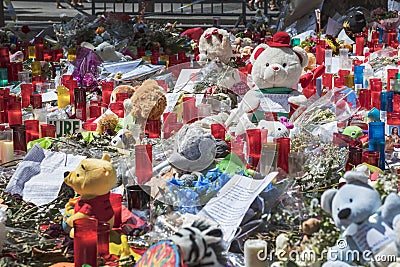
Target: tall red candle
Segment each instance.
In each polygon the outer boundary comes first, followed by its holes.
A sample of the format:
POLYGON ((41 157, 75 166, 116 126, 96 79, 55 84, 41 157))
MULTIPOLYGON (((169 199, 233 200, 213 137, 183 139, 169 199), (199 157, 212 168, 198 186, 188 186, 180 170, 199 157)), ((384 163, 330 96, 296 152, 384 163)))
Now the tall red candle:
POLYGON ((149 138, 159 138, 161 133, 161 121, 159 120, 148 120, 146 121, 145 130, 145 134, 147 134, 149 138))
POLYGON ((365 37, 364 39, 363 33, 360 33, 356 34, 356 56, 363 56, 364 43, 365 37))
POLYGON ((277 138, 276 137, 275 142, 279 144, 278 155, 278 161, 277 166, 279 167, 287 173, 288 173, 289 169, 288 162, 288 158, 290 151, 290 138, 282 137, 281 138, 277 138))
POLYGON ((86 120, 86 92, 84 88, 76 88, 74 89, 75 105, 75 110, 76 118, 81 120, 84 121, 86 120))
POLYGON ((21 90, 22 102, 22 108, 27 108, 30 104, 30 97, 34 90, 33 85, 31 84, 21 84, 20 86, 21 90))
POLYGON ((152 158, 152 146, 150 145, 136 145, 135 148, 135 175, 137 178, 137 183, 140 185, 145 183, 151 179, 153 175, 152 158))
POLYGON ((224 125, 220 124, 211 124, 211 133, 214 137, 214 138, 218 139, 225 140, 225 133, 226 131, 224 125))
POLYGON ((183 123, 185 124, 193 121, 197 116, 196 98, 194 97, 184 97, 183 100, 183 123))
POLYGON ((55 138, 56 132, 56 126, 52 124, 42 124, 40 125, 41 129, 41 137, 51 137, 55 138))
POLYGON ((246 136, 247 154, 249 158, 249 165, 254 168, 257 168, 261 153, 261 133, 260 129, 248 129, 250 130, 246 130, 246 136))
POLYGON ((26 128, 26 138, 27 142, 29 142, 35 140, 39 138, 39 120, 26 120, 25 119, 24 124, 26 128))
POLYGON ((325 47, 326 43, 325 40, 319 40, 317 41, 316 50, 316 63, 317 65, 321 65, 324 64, 325 58, 325 47))
POLYGON ((82 218, 73 220, 74 232, 74 260, 75 266, 81 266, 85 264, 88 264, 93 267, 97 267, 97 248, 98 236, 97 232, 98 224, 98 219, 92 218, 82 218))
POLYGON ((108 255, 109 255, 109 251, 110 233, 110 224, 106 222, 99 222, 98 225, 97 234, 98 232, 98 245, 97 243, 98 254, 100 257, 104 257, 108 255))
POLYGON ((107 106, 110 102, 110 99, 112 92, 114 88, 114 82, 103 82, 102 85, 102 102, 107 104, 107 106))
POLYGON ((122 196, 121 194, 117 194, 111 193, 110 196, 110 201, 114 214, 114 223, 113 228, 118 228, 121 226, 122 220, 121 214, 122 206, 122 196))

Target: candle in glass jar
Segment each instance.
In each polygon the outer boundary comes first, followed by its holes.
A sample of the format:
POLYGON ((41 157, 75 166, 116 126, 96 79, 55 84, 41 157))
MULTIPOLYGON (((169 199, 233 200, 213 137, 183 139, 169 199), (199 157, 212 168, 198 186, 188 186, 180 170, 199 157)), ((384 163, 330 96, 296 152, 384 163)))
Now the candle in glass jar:
POLYGON ((6 163, 12 161, 14 158, 14 154, 13 135, 13 131, 11 128, 7 128, 3 130, 0 130, 0 162, 2 163, 6 163))
POLYGON ((151 179, 153 174, 152 159, 152 146, 150 145, 135 145, 135 167, 136 165, 135 175, 137 178, 137 182, 140 186, 140 184, 144 184, 151 179))
POLYGON ((98 220, 94 218, 81 218, 73 220, 74 232, 74 260, 75 266, 81 266, 85 264, 88 264, 93 267, 97 267, 97 251, 98 233, 97 235, 98 220))
POLYGON ((74 90, 75 106, 75 110, 76 118, 81 120, 84 121, 86 120, 86 93, 84 88, 75 88, 74 90))
POLYGON ((267 247, 267 242, 264 240, 257 239, 253 240, 246 240, 244 247, 245 267, 266 267, 267 265, 266 259, 267 247))

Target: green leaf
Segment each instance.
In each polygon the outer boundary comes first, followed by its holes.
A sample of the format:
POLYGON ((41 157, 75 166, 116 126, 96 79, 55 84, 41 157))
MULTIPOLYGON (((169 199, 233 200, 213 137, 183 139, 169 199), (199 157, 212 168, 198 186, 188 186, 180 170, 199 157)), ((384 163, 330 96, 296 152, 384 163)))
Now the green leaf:
POLYGON ((27 151, 29 152, 30 150, 36 143, 39 144, 42 148, 47 149, 52 145, 53 141, 51 138, 45 137, 43 138, 37 139, 29 142, 27 145, 27 151))

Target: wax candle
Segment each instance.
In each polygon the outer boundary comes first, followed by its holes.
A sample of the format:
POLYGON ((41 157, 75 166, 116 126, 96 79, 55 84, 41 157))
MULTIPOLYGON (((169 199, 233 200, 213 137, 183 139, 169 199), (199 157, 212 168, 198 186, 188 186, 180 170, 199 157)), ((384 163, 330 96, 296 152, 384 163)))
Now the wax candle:
POLYGON ((114 214, 114 223, 113 228, 118 228, 121 226, 122 220, 121 214, 122 206, 122 195, 120 194, 111 193, 110 196, 110 201, 114 214))
POLYGON ((320 65, 324 64, 325 58, 325 47, 326 43, 325 40, 317 40, 316 51, 316 64, 319 65, 320 65))
POLYGON ((143 184, 150 180, 153 175, 152 158, 152 146, 150 145, 135 145, 135 175, 137 179, 137 183, 139 184, 143 184))
POLYGON ((112 92, 114 88, 114 82, 103 82, 102 85, 102 102, 108 105, 110 103, 110 99, 112 92))
POLYGON ((106 222, 100 222, 99 221, 97 230, 98 236, 98 245, 97 243, 98 254, 100 257, 104 257, 108 255, 109 255, 109 251, 110 233, 110 224, 106 222))
POLYGON ((363 56, 364 43, 364 39, 365 39, 363 35, 363 33, 357 33, 356 36, 356 56, 363 56))
POLYGON ((97 235, 98 220, 92 217, 93 218, 81 218, 73 220, 74 232, 74 260, 75 266, 81 266, 88 263, 91 267, 97 267, 97 249, 98 233, 97 235))
POLYGON ((260 159, 261 149, 261 133, 260 129, 248 129, 250 130, 246 130, 246 138, 247 154, 249 158, 249 162, 248 163, 251 167, 256 168, 257 168, 260 159))
POLYGON ((39 76, 42 74, 41 67, 41 63, 39 61, 35 61, 31 63, 32 76, 39 76))
POLYGON ((70 104, 70 93, 68 88, 64 86, 61 85, 57 87, 58 107, 59 108, 64 108, 70 104))
POLYGON ((348 57, 349 49, 347 48, 340 48, 339 51, 339 68, 342 69, 347 69, 351 66, 348 66, 348 57))
POLYGON ((22 104, 22 108, 27 108, 30 104, 30 97, 34 90, 32 84, 27 83, 25 84, 21 84, 20 86, 21 90, 22 104))
POLYGON ((278 154, 278 144, 276 143, 267 143, 262 145, 262 147, 260 159, 260 173, 264 176, 268 175, 271 172, 276 170, 277 168, 278 154))
POLYGON ((362 152, 362 162, 364 162, 371 165, 378 167, 379 165, 379 157, 380 159, 379 151, 373 151, 367 150, 362 152))
POLYGON ((194 97, 184 97, 183 100, 183 122, 184 124, 192 122, 197 117, 196 98, 194 97))
POLYGON ((56 130, 56 126, 52 124, 42 124, 40 125, 41 129, 41 137, 51 137, 55 138, 56 130))
POLYGON ((278 167, 279 167, 287 173, 288 173, 289 169, 288 162, 288 157, 290 150, 290 138, 282 137, 280 138, 276 138, 275 141, 279 144, 278 153, 278 164, 277 162, 278 167))
POLYGON ((19 103, 13 103, 9 108, 7 113, 8 117, 8 121, 9 125, 15 125, 22 124, 22 117, 21 104, 19 103))
POLYGON ((123 103, 119 102, 113 102, 115 103, 110 103, 109 107, 111 111, 115 113, 119 118, 124 118, 124 108, 123 103))
POLYGON ((211 124, 211 134, 215 137, 213 138, 218 139, 225 140, 225 133, 226 131, 224 125, 220 124, 211 124))
POLYGON ((29 142, 35 140, 39 138, 39 121, 37 120, 26 120, 25 119, 24 124, 26 128, 26 138, 27 142, 29 142))
POLYGON ((266 267, 267 265, 266 258, 267 260, 267 242, 264 240, 257 239, 253 240, 250 239, 245 241, 244 247, 245 267, 266 267))
POLYGON ((6 128, 1 130, 0 131, 0 162, 2 163, 6 163, 12 161, 14 158, 14 154, 13 135, 13 130, 10 128, 6 128))
POLYGON ((146 121, 145 130, 145 134, 150 138, 159 138, 161 134, 161 121, 159 120, 148 120, 146 121))
POLYGON ((74 106, 75 105, 74 90, 76 88, 78 88, 78 84, 77 80, 71 79, 70 79, 62 82, 63 85, 69 89, 70 97, 70 104, 74 106))
POLYGON ((74 89, 75 107, 75 112, 76 118, 81 120, 84 121, 86 120, 86 92, 84 88, 76 88, 74 89))

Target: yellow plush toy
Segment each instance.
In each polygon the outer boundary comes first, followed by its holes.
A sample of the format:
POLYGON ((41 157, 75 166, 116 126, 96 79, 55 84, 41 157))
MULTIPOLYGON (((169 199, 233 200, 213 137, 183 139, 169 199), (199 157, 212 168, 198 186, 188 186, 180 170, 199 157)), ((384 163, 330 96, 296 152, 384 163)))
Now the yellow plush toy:
MULTIPOLYGON (((110 192, 117 180, 117 175, 115 170, 110 161, 110 157, 108 154, 104 154, 102 159, 84 159, 79 165, 75 171, 64 173, 64 179, 65 183, 74 189, 76 193, 80 195, 80 197, 74 206, 74 210, 73 215, 71 211, 67 209, 68 214, 65 218, 64 226, 70 229, 70 236, 73 237, 73 222, 75 219, 82 218, 94 217, 101 221, 108 222, 112 228, 114 221, 114 213, 110 201, 110 192)), ((70 206, 74 201, 66 205, 70 206)))

